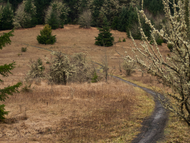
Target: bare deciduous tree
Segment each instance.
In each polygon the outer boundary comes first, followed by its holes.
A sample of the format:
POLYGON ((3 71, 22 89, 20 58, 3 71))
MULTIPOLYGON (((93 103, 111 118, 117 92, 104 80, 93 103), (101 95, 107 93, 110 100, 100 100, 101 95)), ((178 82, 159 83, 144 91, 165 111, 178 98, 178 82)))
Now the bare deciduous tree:
MULTIPOLYGON (((139 27, 143 40, 140 47, 138 47, 131 35, 135 48, 133 47, 134 57, 130 56, 126 56, 127 60, 134 61, 144 69, 150 74, 157 77, 158 81, 166 87, 172 88, 172 92, 168 92, 164 94, 167 100, 167 102, 160 98, 158 99, 163 103, 164 107, 168 109, 180 117, 183 118, 186 123, 190 126, 190 70, 190 43, 187 35, 189 30, 189 26, 187 22, 187 18, 185 16, 185 12, 187 12, 185 5, 185 0, 178 0, 176 5, 174 0, 173 3, 174 14, 171 14, 170 8, 169 3, 170 5, 170 0, 162 0, 164 6, 165 16, 167 19, 168 25, 167 29, 169 29, 166 33, 165 27, 159 31, 154 27, 148 19, 143 10, 139 10, 138 12, 138 16, 140 27, 139 27), (173 50, 170 55, 165 60, 158 47, 154 35, 157 34, 168 42, 174 44, 173 50), (141 15, 145 19, 146 23, 150 25, 151 29, 151 35, 154 42, 152 46, 145 35, 141 26, 140 17, 141 15), (137 54, 143 56, 144 58, 136 56, 137 54)), ((143 0, 142 1, 142 9, 143 9, 143 0)))

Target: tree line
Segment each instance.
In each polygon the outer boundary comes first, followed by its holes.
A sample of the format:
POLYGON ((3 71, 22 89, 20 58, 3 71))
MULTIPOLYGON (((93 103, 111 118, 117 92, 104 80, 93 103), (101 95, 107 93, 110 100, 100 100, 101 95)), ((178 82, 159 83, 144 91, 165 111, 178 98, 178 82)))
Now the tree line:
MULTIPOLYGON (((140 33, 137 29, 138 25, 138 20, 137 16, 136 7, 140 7, 142 1, 138 0, 137 1, 131 0, 58 0, 60 1, 52 0, 0 0, 0 11, 1 15, 0 30, 5 30, 14 28, 28 28, 33 27, 39 24, 48 24, 53 28, 51 29, 63 28, 65 24, 77 24, 81 16, 85 11, 89 11, 91 15, 91 19, 90 26, 98 27, 102 28, 104 19, 107 18, 108 24, 112 29, 121 31, 129 33, 129 29, 134 29, 132 34, 135 39, 140 39, 140 33)), ((154 17, 160 14, 164 14, 162 0, 145 0, 144 3, 146 11, 148 11, 152 16, 152 21, 154 21, 154 17)), ((145 34, 150 38, 150 28, 147 24, 143 23, 143 27, 145 30, 145 34)))

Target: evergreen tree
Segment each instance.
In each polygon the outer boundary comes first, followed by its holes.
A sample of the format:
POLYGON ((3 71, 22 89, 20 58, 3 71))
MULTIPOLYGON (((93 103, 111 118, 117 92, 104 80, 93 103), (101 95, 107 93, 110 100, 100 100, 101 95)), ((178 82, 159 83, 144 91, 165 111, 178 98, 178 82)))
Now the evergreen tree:
POLYGON ((104 0, 94 0, 92 6, 92 26, 99 27, 101 27, 101 24, 100 26, 96 20, 99 18, 100 10, 104 2, 104 0))
MULTIPOLYGON (((0 89, 0 101, 6 101, 4 100, 8 98, 8 95, 12 95, 14 92, 18 92, 18 87, 22 86, 21 85, 20 81, 19 83, 15 84, 16 85, 6 87, 2 89, 0 89)), ((1 65, 0 68, 0 75, 4 76, 4 77, 8 76, 8 75, 13 68, 14 70, 15 64, 15 62, 13 62, 13 63, 1 65)), ((1 37, 0 35, 0 49, 6 45, 4 44, 10 44, 11 42, 10 37, 13 36, 13 30, 8 33, 4 33, 1 37)), ((4 117, 7 113, 8 115, 8 111, 5 111, 5 106, 6 105, 2 104, 0 106, 0 121, 1 121, 6 118, 4 117)), ((0 83, 1 83, 4 81, 0 79, 0 83)))
POLYGON ((31 20, 30 21, 26 21, 25 26, 26 24, 25 28, 28 28, 33 27, 37 24, 36 13, 36 7, 34 7, 33 2, 33 0, 26 0, 25 4, 24 11, 25 12, 29 14, 30 14, 31 18, 31 20))
POLYGON ((50 25, 52 29, 55 29, 59 28, 59 21, 57 16, 55 7, 53 7, 51 13, 50 18, 49 18, 47 23, 50 25))
POLYGON ((24 0, 0 0, 3 2, 8 3, 8 1, 11 5, 14 12, 15 12, 18 7, 18 3, 19 4, 24 0))
POLYGON ((53 0, 34 0, 34 4, 36 7, 36 12, 37 24, 44 24, 45 22, 45 11, 48 7, 52 1, 53 0))
POLYGON ((66 3, 67 5, 70 9, 69 13, 68 11, 68 16, 67 23, 76 23, 78 21, 79 13, 79 8, 78 10, 79 4, 79 0, 63 0, 63 3, 66 3))
POLYGON ((51 35, 52 31, 51 26, 50 26, 47 24, 46 24, 43 30, 40 31, 41 36, 40 34, 39 36, 38 34, 37 39, 40 44, 54 44, 56 41, 56 35, 53 36, 51 35))
POLYGON ((66 4, 61 3, 63 2, 58 2, 56 1, 52 3, 51 4, 47 10, 45 18, 45 23, 50 25, 52 28, 52 29, 63 28, 66 20, 67 18, 68 13, 69 9, 67 5, 66 7, 66 4))
POLYGON ((104 19, 104 24, 103 28, 99 28, 99 32, 100 32, 98 36, 99 37, 95 37, 96 43, 95 41, 95 45, 103 46, 107 47, 112 46, 114 41, 114 36, 113 38, 111 32, 110 34, 110 29, 108 25, 107 19, 105 17, 104 19))
POLYGON ((10 4, 9 1, 8 2, 5 7, 2 8, 2 12, 0 24, 0 30, 4 30, 11 29, 14 27, 13 24, 13 20, 14 14, 10 4))

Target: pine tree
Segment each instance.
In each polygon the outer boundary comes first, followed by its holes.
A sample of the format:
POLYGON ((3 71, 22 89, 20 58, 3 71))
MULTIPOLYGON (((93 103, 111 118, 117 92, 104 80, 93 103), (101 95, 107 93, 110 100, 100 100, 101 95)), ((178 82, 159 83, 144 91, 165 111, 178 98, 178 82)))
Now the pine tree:
POLYGON ((49 18, 47 23, 51 26, 52 29, 56 29, 59 28, 59 22, 58 18, 56 14, 56 9, 55 11, 54 7, 51 13, 50 18, 49 18))
POLYGON ((43 30, 40 31, 41 36, 40 34, 39 36, 38 34, 37 39, 40 44, 54 44, 56 41, 56 35, 53 36, 51 35, 52 31, 51 26, 50 26, 47 24, 46 24, 43 30))
POLYGON ((110 26, 109 28, 107 20, 108 19, 104 18, 104 23, 103 28, 99 28, 99 32, 100 32, 98 36, 99 37, 95 37, 96 43, 95 41, 95 45, 104 46, 108 47, 113 45, 114 40, 114 36, 113 38, 112 35, 110 32, 110 26))
MULTIPOLYGON (((14 92, 18 92, 18 87, 21 86, 22 83, 18 82, 18 83, 12 86, 9 86, 2 89, 0 89, 0 101, 6 101, 4 100, 8 98, 8 95, 12 95, 14 92)), ((3 77, 7 77, 11 70, 14 69, 15 65, 15 62, 13 62, 13 63, 1 65, 0 68, 0 75, 5 76, 3 77)), ((4 33, 1 37, 0 35, 0 49, 6 45, 4 44, 10 44, 11 42, 10 37, 13 36, 13 30, 8 33, 4 33)), ((5 119, 4 115, 8 114, 8 111, 5 111, 5 106, 4 104, 0 104, 0 120, 1 122, 4 118, 5 119)), ((1 83, 4 81, 0 79, 0 83, 1 83)))
POLYGON ((8 1, 5 7, 2 8, 2 12, 0 26, 0 30, 4 30, 11 29, 14 27, 13 24, 13 20, 14 14, 10 4, 9 1, 8 1))

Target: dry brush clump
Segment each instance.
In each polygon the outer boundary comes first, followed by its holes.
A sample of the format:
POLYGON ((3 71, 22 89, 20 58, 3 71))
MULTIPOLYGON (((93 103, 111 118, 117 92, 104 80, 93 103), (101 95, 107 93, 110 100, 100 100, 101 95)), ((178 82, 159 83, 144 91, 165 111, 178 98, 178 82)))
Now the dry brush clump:
POLYGON ((76 81, 81 83, 84 82, 91 82, 91 80, 95 70, 92 65, 93 64, 90 64, 87 60, 86 54, 82 53, 78 53, 74 54, 71 58, 71 64, 74 65, 76 71, 74 75, 70 78, 70 81, 75 82, 73 81, 77 82, 76 81))
POLYGON ((136 68, 135 62, 126 60, 125 59, 122 65, 125 72, 126 76, 131 76, 133 72, 134 73, 135 72, 135 68, 136 68))
POLYGON ((50 63, 50 67, 48 73, 48 78, 50 82, 57 84, 64 84, 66 85, 68 81, 68 78, 72 76, 75 72, 76 71, 74 65, 71 64, 69 58, 64 54, 60 52, 54 52, 51 54, 55 56, 50 63))
POLYGON ((147 24, 151 27, 152 31, 151 35, 154 43, 154 45, 150 44, 147 37, 145 35, 141 26, 140 17, 139 20, 140 30, 142 37, 143 41, 141 44, 142 47, 137 46, 134 40, 131 36, 135 46, 133 49, 135 55, 140 54, 145 58, 143 60, 136 55, 134 59, 129 56, 125 57, 130 61, 134 61, 144 69, 150 74, 157 77, 158 81, 163 84, 163 85, 172 89, 172 93, 167 92, 164 94, 167 100, 167 101, 162 99, 158 97, 161 102, 163 103, 164 107, 168 109, 175 114, 180 117, 190 126, 190 84, 190 45, 188 36, 189 26, 187 23, 185 13, 190 11, 186 11, 185 6, 185 2, 181 0, 178 0, 177 4, 173 4, 174 14, 171 14, 170 8, 169 3, 170 5, 170 0, 163 0, 164 9, 166 18, 168 23, 167 28, 163 27, 160 31, 155 29, 154 25, 152 25, 151 21, 147 18, 143 10, 138 10, 138 17, 142 16, 145 20, 147 24), (170 55, 165 60, 160 52, 156 41, 154 36, 156 32, 160 37, 164 39, 169 43, 173 45, 173 50, 170 55))
POLYGON ((79 17, 79 19, 78 24, 81 26, 79 27, 86 28, 90 28, 91 26, 92 17, 91 16, 91 11, 90 10, 87 10, 83 11, 83 12, 79 17))

